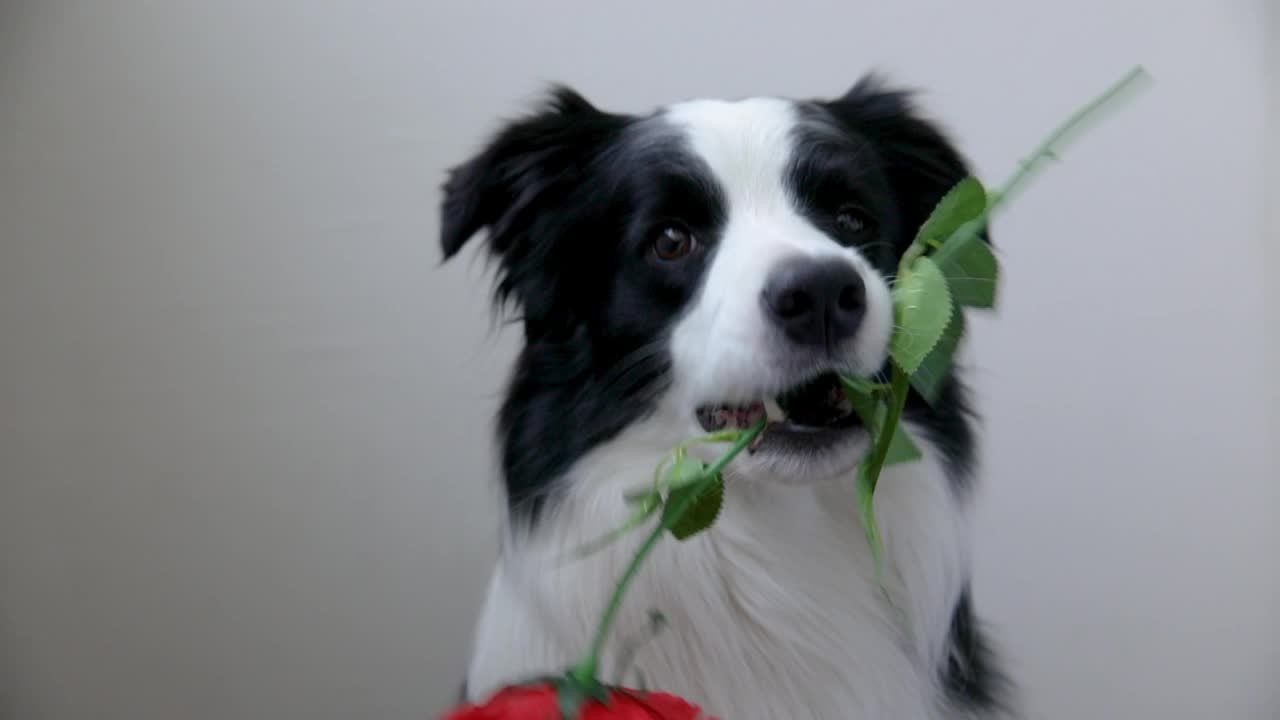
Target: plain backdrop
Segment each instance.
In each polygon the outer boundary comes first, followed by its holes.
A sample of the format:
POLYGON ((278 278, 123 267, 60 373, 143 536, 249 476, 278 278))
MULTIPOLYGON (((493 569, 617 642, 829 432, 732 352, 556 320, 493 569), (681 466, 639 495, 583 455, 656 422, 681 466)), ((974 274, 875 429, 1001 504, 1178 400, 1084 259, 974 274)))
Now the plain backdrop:
POLYGON ((1280 215, 1263 197, 1277 197, 1280 12, 1273 1, 707 3, 683 2, 185 2, 0 2, 0 719, 9 720, 428 718, 452 699, 466 663, 471 626, 496 549, 497 507, 490 423, 516 337, 490 324, 487 269, 474 251, 442 268, 437 244, 439 183, 502 119, 523 111, 550 81, 569 82, 608 110, 641 111, 688 96, 834 96, 872 67, 923 91, 921 102, 952 131, 983 177, 995 182, 1063 115, 1139 62, 1157 78, 1149 93, 1085 137, 994 225, 1006 276, 1000 312, 976 321, 967 363, 980 392, 985 442, 976 593, 1034 718, 1280 718, 1280 465, 1275 454, 1279 315, 1280 215))

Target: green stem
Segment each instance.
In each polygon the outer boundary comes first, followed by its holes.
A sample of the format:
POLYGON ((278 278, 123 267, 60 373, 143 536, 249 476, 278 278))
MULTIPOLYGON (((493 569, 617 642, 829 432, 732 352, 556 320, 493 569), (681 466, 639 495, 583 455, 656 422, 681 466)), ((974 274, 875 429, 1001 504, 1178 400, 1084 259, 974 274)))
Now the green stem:
POLYGON ((900 368, 896 363, 892 363, 892 376, 890 388, 890 399, 884 423, 880 429, 869 465, 870 490, 874 491, 880 473, 887 456, 901 417, 909 391, 909 375, 900 368))
MULTIPOLYGON (((1057 158, 1062 145, 1084 129, 1086 125, 1098 119, 1099 112, 1118 98, 1123 93, 1134 88, 1139 81, 1150 77, 1142 66, 1136 66, 1101 94, 1074 112, 1051 132, 1026 158, 1019 162, 1018 167, 1000 187, 989 194, 986 207, 980 215, 955 231, 939 251, 936 259, 939 263, 949 247, 954 248, 962 246, 971 237, 981 232, 996 208, 1004 204, 1021 189, 1042 166, 1042 160, 1057 158)), ((913 258, 921 252, 913 253, 914 245, 907 252, 913 258)))
MULTIPOLYGON (((627 589, 637 574, 644 561, 665 532, 683 515, 698 497, 699 492, 690 492, 681 495, 672 505, 669 512, 664 512, 661 519, 639 547, 618 582, 599 621, 588 654, 569 670, 569 674, 580 683, 589 686, 597 682, 596 676, 603 647, 627 589)), ((732 459, 750 444, 764 429, 766 420, 762 418, 755 425, 739 434, 732 447, 708 468, 698 483, 700 488, 715 480, 732 459)))
POLYGON ((1097 114, 1124 92, 1134 86, 1139 80, 1149 77, 1143 67, 1136 66, 1101 94, 1088 103, 1078 109, 1059 125, 1051 133, 1019 166, 1002 187, 995 192, 992 204, 999 204, 1005 201, 1019 189, 1039 167, 1042 160, 1052 158, 1056 159, 1060 146, 1072 136, 1083 130, 1086 124, 1097 119, 1097 114))

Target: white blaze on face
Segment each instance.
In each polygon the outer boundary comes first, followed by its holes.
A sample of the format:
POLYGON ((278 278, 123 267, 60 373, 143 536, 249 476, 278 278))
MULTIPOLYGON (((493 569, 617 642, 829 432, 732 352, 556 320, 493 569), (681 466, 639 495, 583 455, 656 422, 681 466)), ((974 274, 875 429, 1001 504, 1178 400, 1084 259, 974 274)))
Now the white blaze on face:
POLYGON ((817 370, 828 369, 832 359, 814 357, 812 351, 792 347, 767 318, 760 298, 771 273, 787 259, 806 258, 853 265, 862 275, 866 288, 867 311, 857 334, 840 349, 841 359, 858 372, 872 373, 883 364, 893 320, 888 284, 856 250, 841 246, 802 215, 786 180, 796 145, 795 132, 800 121, 795 105, 782 99, 753 99, 735 102, 699 100, 670 107, 665 118, 685 135, 689 149, 709 167, 727 203, 727 220, 700 292, 672 334, 673 373, 687 404, 746 402, 780 392, 817 370))

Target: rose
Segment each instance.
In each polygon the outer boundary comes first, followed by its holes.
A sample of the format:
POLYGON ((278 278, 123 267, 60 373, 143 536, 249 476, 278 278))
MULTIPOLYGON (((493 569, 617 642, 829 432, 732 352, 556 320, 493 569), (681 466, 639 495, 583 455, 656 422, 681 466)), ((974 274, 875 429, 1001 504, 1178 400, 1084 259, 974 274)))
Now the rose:
MULTIPOLYGON (((465 703, 447 712, 440 720, 562 720, 561 694, 550 682, 535 685, 503 687, 481 705, 465 703)), ((577 719, 582 720, 715 720, 703 713, 699 707, 669 693, 635 691, 617 688, 608 690, 607 703, 588 698, 579 705, 577 719)))

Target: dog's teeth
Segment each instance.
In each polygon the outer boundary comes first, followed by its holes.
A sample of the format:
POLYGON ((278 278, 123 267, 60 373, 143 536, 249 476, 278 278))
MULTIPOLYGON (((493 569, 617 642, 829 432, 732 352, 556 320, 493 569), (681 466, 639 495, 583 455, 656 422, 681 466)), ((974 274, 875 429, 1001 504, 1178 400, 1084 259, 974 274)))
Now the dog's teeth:
POLYGON ((774 398, 766 398, 763 403, 768 420, 772 422, 777 422, 785 419, 785 414, 774 398))
POLYGON ((709 431, 714 431, 722 429, 726 426, 727 422, 726 413, 720 408, 701 407, 697 411, 697 416, 704 428, 709 431))
POLYGON ((760 401, 756 401, 748 404, 735 405, 701 406, 695 410, 696 416, 703 429, 712 432, 729 428, 748 429, 758 422, 763 418, 767 418, 769 412, 765 404, 760 401))
POLYGON ((843 415, 853 412, 853 407, 851 402, 842 385, 836 385, 831 388, 829 392, 829 403, 837 412, 843 415))

